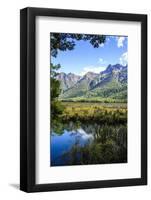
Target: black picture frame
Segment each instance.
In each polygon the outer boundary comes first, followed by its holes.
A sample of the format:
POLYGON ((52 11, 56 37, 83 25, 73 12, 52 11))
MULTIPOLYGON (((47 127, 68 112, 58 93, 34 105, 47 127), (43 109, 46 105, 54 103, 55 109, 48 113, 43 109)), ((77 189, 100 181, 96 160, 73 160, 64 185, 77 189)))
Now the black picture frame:
POLYGON ((20 190, 27 192, 40 192, 49 191, 81 189, 97 188, 114 187, 143 185, 147 185, 147 15, 139 14, 112 13, 106 12, 96 12, 92 11, 55 9, 41 8, 35 8, 29 7, 21 10, 20 13, 20 190), (89 181, 81 182, 59 183, 41 184, 36 184, 35 180, 36 178, 36 169, 35 156, 36 152, 35 147, 36 144, 35 139, 36 135, 35 122, 35 110, 36 112, 35 103, 36 102, 35 87, 36 87, 35 82, 36 78, 35 73, 36 69, 35 60, 35 22, 36 16, 49 16, 60 17, 77 18, 92 19, 115 20, 137 22, 141 22, 141 91, 141 156, 141 178, 124 179, 110 180, 89 181))

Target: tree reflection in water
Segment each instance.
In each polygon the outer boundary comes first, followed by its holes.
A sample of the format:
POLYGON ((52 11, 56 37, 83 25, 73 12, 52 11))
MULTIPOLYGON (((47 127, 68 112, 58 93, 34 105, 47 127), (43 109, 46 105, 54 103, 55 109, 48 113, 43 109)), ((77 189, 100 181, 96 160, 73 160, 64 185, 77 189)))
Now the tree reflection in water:
POLYGON ((51 126, 52 124, 51 139, 51 166, 55 166, 78 165, 96 164, 119 163, 123 163, 127 162, 127 124, 110 125, 104 124, 92 123, 94 124, 88 123, 81 123, 78 121, 75 122, 71 121, 67 123, 62 123, 58 120, 53 120, 51 126), (58 142, 56 142, 56 138, 58 138, 58 142))

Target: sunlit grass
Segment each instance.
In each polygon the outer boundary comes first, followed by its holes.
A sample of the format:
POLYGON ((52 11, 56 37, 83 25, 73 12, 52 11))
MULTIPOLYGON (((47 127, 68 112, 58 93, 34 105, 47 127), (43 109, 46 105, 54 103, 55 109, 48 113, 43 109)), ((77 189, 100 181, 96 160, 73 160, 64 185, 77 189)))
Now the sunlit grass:
POLYGON ((61 117, 63 120, 64 121, 70 120, 89 121, 105 122, 111 124, 122 123, 126 123, 127 121, 127 108, 126 104, 121 104, 123 103, 117 104, 118 103, 114 104, 107 103, 109 104, 93 103, 85 103, 77 102, 79 103, 71 102, 63 102, 64 108, 63 115, 62 113, 61 117))

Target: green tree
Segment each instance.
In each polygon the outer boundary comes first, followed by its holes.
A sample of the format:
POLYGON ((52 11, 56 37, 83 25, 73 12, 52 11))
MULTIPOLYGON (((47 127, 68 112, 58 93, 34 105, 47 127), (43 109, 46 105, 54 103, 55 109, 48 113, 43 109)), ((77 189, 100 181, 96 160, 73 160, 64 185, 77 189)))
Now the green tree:
POLYGON ((50 86, 51 90, 51 113, 54 119, 55 118, 56 118, 57 115, 62 113, 63 109, 63 107, 59 101, 58 100, 59 95, 61 91, 60 87, 60 83, 59 80, 56 79, 56 76, 59 74, 55 71, 57 70, 61 67, 58 63, 58 65, 53 65, 51 62, 51 68, 50 66, 51 72, 51 84, 50 82, 51 88, 50 86))
POLYGON ((56 57, 58 53, 58 50, 63 51, 69 50, 73 50, 75 46, 75 42, 76 40, 80 41, 81 40, 85 41, 89 41, 91 45, 95 48, 98 48, 102 43, 106 43, 105 42, 106 37, 102 35, 83 34, 78 34, 60 33, 51 33, 51 56, 56 57))

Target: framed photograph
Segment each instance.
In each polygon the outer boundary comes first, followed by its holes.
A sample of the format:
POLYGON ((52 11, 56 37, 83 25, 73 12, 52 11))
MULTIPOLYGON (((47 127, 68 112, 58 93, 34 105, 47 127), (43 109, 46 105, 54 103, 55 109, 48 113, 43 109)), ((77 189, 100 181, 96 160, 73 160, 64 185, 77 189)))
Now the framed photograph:
POLYGON ((78 189, 113 187, 141 185, 147 185, 147 15, 137 14, 114 13, 70 10, 39 8, 26 8, 21 10, 20 15, 20 128, 20 189, 27 192, 33 192, 78 189))

